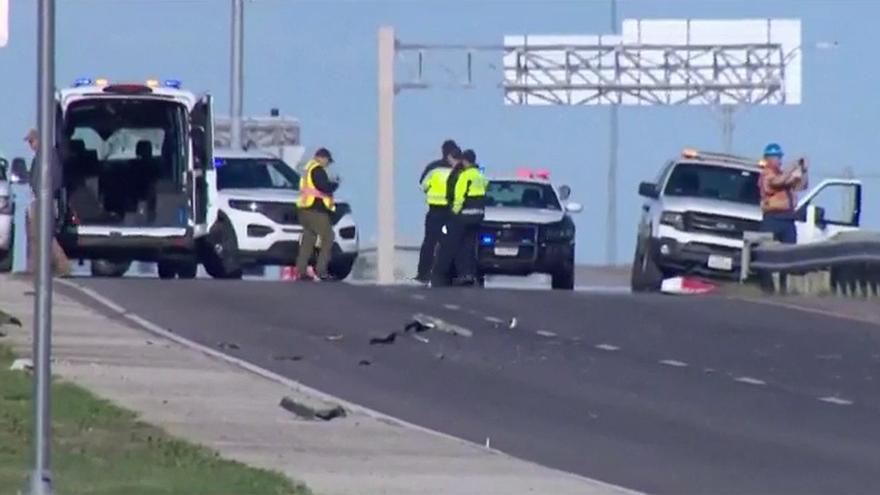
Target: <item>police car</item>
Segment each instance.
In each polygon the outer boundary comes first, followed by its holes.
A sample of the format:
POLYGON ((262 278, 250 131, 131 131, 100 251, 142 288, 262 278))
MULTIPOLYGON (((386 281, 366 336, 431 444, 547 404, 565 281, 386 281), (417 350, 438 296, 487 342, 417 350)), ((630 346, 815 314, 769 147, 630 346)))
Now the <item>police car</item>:
MULTIPOLYGON (((696 274, 717 278, 733 278, 738 277, 744 231, 759 231, 762 215, 758 182, 761 164, 759 160, 727 154, 685 149, 680 156, 667 161, 654 182, 642 182, 638 193, 645 198, 638 230, 632 272, 631 286, 633 291, 659 291, 663 279, 677 275, 696 274)), ((795 222, 799 244, 826 240, 839 233, 859 229, 861 204, 861 182, 850 179, 826 179, 802 196, 795 209, 795 222)))
MULTIPOLYGON (((212 276, 220 278, 240 277, 242 266, 271 265, 291 265, 295 263, 302 231, 297 219, 297 205, 300 175, 284 161, 265 151, 241 151, 219 148, 215 153, 215 165, 217 173, 217 203, 219 210, 217 223, 212 229, 213 249, 235 263, 227 267, 206 265, 206 269, 212 276)), ((358 230, 349 203, 337 200, 332 219, 335 238, 329 270, 331 276, 340 281, 349 275, 358 256, 359 244, 358 230)))
POLYGON ((516 275, 525 276, 535 273, 550 274, 553 289, 570 290, 574 289, 575 239, 576 229, 570 214, 582 211, 582 205, 568 201, 571 192, 568 186, 556 187, 551 183, 547 171, 535 171, 520 169, 514 176, 491 178, 487 189, 485 217, 479 231, 477 251, 478 265, 482 281, 486 275, 516 275))

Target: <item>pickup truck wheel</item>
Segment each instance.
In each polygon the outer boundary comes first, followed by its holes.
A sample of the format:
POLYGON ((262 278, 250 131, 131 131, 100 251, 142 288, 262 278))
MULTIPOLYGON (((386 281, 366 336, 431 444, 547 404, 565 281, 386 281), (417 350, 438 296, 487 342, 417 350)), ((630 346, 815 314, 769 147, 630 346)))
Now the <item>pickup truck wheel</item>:
POLYGON ((243 272, 240 261, 237 240, 234 230, 227 220, 219 220, 211 229, 208 235, 203 264, 207 272, 212 278, 223 279, 241 279, 243 272))
POLYGON ((91 260, 90 267, 90 272, 93 277, 97 277, 118 278, 123 276, 129 269, 131 265, 131 261, 125 261, 117 262, 101 259, 91 260))
POLYGON ((567 267, 552 275, 551 284, 552 289, 557 290, 573 290, 575 283, 574 267, 567 267))
POLYGON ((6 251, 0 251, 0 273, 9 273, 12 269, 13 263, 14 239, 14 235, 10 237, 9 249, 6 251))
POLYGON ((648 240, 637 244, 631 271, 631 288, 633 292, 650 292, 659 291, 663 280, 663 273, 656 262, 648 240))
POLYGON ((158 274, 161 279, 166 280, 175 278, 177 272, 176 267, 174 263, 169 261, 159 261, 158 264, 158 274))
POLYGON ((197 273, 198 269, 198 263, 193 261, 191 262, 184 262, 177 264, 176 269, 177 274, 180 279, 192 279, 196 278, 197 273))

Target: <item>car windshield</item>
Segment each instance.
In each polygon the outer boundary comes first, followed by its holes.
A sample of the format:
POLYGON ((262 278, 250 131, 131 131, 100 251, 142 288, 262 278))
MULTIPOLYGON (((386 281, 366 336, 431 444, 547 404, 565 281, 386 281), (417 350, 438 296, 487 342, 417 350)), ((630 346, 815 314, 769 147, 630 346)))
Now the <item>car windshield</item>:
POLYGON ((221 158, 215 161, 217 170, 218 189, 276 189, 299 190, 299 175, 282 160, 273 158, 221 158))
POLYGON ((549 184, 545 184, 533 182, 494 180, 489 183, 486 193, 486 206, 500 207, 562 210, 554 189, 549 184))
POLYGON ((760 195, 758 187, 758 172, 734 168, 695 163, 679 163, 674 168, 666 184, 664 194, 668 196, 705 198, 754 205, 760 204, 760 195))

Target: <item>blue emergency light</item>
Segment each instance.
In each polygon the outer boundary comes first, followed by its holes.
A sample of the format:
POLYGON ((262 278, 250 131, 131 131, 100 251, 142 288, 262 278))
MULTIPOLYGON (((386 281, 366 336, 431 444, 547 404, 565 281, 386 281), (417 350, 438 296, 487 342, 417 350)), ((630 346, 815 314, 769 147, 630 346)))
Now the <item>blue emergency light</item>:
POLYGON ((173 79, 169 79, 164 81, 164 86, 168 88, 176 89, 180 89, 181 87, 181 81, 179 80, 173 79))
POLYGON ((75 87, 89 86, 93 84, 93 80, 90 78, 82 77, 84 78, 79 78, 75 80, 74 84, 74 88, 75 87))
POLYGON ((491 234, 482 234, 480 238, 480 244, 484 246, 490 246, 494 245, 495 241, 494 236, 491 234))
POLYGON ((221 158, 219 158, 215 157, 213 162, 215 168, 219 168, 225 165, 225 161, 221 158))

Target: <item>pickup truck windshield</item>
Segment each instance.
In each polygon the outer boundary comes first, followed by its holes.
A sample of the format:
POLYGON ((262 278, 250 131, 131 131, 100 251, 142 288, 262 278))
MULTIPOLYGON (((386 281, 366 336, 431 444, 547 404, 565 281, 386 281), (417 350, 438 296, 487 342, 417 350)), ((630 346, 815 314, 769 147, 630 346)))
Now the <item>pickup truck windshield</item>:
POLYGON ((734 202, 752 205, 760 205, 760 195, 758 185, 759 172, 735 168, 696 163, 679 163, 673 168, 665 187, 664 194, 668 196, 683 197, 692 197, 734 202))
POLYGON ((299 175, 284 162, 278 159, 244 158, 221 158, 215 161, 217 170, 218 189, 276 189, 299 190, 299 175))
POLYGON ((522 208, 561 210, 561 206, 554 190, 549 184, 530 182, 506 180, 494 180, 489 183, 486 193, 486 206, 499 207, 522 208))

